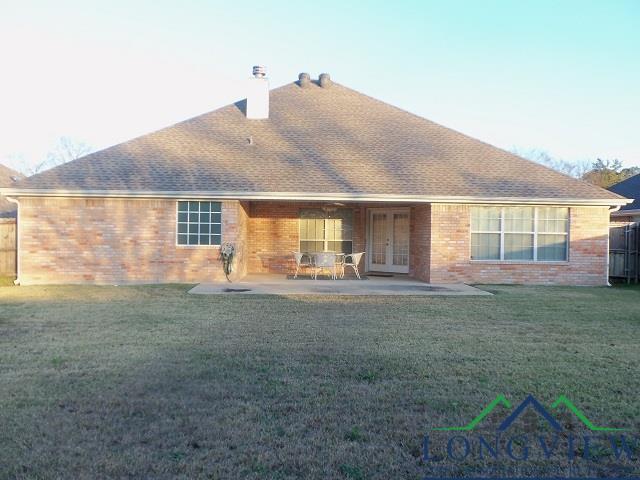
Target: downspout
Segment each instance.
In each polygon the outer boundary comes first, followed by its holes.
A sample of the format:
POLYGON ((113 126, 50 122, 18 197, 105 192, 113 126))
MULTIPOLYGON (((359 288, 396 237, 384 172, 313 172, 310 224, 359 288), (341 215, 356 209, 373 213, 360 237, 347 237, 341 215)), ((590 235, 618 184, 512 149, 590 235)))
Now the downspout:
POLYGON ((14 281, 14 285, 20 285, 20 271, 21 273, 20 263, 20 204, 17 199, 9 197, 5 197, 8 201, 17 205, 16 228, 16 278, 14 281))
POLYGON ((609 221, 609 225, 607 237, 607 244, 606 261, 605 280, 607 286, 611 287, 612 285, 609 280, 610 258, 610 238, 611 218, 611 214, 620 210, 622 206, 618 206, 614 207, 609 207, 609 215, 608 219, 609 221))

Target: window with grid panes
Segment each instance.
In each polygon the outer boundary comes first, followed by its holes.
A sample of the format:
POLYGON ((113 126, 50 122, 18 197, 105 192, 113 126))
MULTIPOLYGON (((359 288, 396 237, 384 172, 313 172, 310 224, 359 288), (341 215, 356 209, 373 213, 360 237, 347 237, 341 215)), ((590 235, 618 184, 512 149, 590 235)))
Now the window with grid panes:
POLYGON ((190 246, 219 246, 221 243, 221 203, 212 201, 178 201, 177 208, 177 245, 190 246))
POLYGON ((526 206, 502 207, 486 206, 486 207, 471 207, 471 260, 538 261, 566 261, 568 256, 569 209, 564 207, 532 207, 526 206))

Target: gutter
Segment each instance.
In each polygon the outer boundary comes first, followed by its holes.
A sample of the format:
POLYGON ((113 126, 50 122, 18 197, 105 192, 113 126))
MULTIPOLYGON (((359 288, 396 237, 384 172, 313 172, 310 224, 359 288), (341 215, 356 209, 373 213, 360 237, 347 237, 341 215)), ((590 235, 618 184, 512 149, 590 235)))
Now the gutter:
POLYGON ((20 276, 21 270, 20 253, 21 249, 20 248, 20 205, 19 200, 14 198, 6 197, 8 201, 17 205, 16 228, 16 278, 14 281, 14 285, 20 285, 20 276))
POLYGON ((617 209, 612 211, 612 216, 627 216, 640 215, 640 209, 633 209, 623 210, 617 209))
POLYGON ((491 197, 469 196, 436 196, 385 194, 306 193, 302 192, 257 192, 211 191, 141 191, 119 190, 73 190, 0 188, 0 193, 7 196, 22 197, 83 197, 156 199, 161 198, 191 199, 274 200, 362 202, 413 203, 477 204, 513 204, 560 205, 624 206, 634 200, 623 198, 590 199, 578 198, 544 198, 522 197, 491 197))

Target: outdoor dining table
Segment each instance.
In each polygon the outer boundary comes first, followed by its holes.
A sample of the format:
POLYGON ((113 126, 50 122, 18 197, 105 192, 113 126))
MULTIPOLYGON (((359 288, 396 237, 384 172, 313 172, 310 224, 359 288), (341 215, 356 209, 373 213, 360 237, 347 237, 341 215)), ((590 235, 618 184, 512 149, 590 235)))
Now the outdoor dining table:
POLYGON ((336 256, 336 260, 339 260, 340 257, 344 257, 346 255, 345 253, 327 252, 302 252, 304 256, 308 257, 313 261, 318 254, 323 253, 334 253, 336 256))
MULTIPOLYGON (((323 253, 333 253, 335 256, 335 266, 337 267, 343 264, 346 254, 341 252, 303 252, 303 255, 308 257, 313 265, 317 264, 316 263, 316 255, 323 253)), ((340 274, 337 271, 336 274, 340 274)))

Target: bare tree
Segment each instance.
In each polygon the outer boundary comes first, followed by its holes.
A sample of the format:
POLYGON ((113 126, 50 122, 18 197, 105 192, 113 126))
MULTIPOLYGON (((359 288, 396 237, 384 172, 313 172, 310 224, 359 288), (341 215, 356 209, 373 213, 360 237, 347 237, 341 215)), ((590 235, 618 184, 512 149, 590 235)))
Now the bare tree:
POLYGON ((29 169, 30 174, 35 174, 47 169, 63 164, 81 157, 91 152, 93 148, 84 142, 65 136, 59 138, 54 147, 47 155, 45 160, 37 164, 29 169))
POLYGON ((553 157, 546 151, 540 149, 520 150, 516 148, 512 149, 512 153, 544 165, 552 169, 573 177, 576 178, 581 178, 590 170, 591 166, 590 161, 584 161, 572 162, 553 157))
POLYGON ((561 159, 553 157, 545 151, 540 149, 522 150, 513 148, 512 153, 536 162, 560 172, 588 182, 601 187, 606 188, 629 177, 640 173, 640 167, 624 167, 621 161, 616 159, 612 160, 598 158, 595 162, 585 160, 578 162, 571 162, 561 159))
POLYGON ((26 159, 24 154, 18 153, 11 153, 0 158, 0 163, 13 169, 21 173, 21 174, 28 175, 31 170, 27 163, 26 159))

